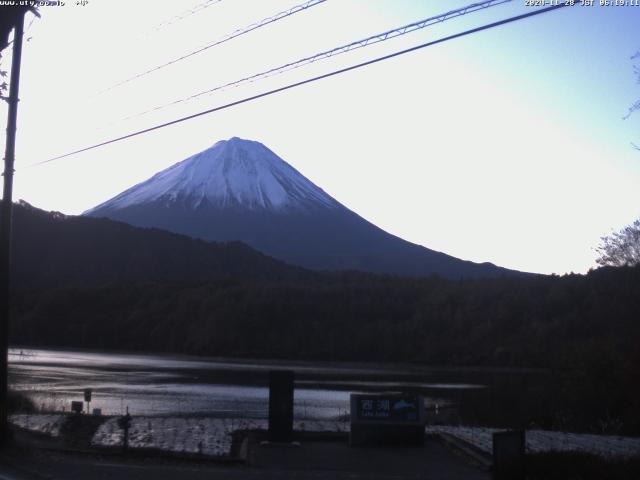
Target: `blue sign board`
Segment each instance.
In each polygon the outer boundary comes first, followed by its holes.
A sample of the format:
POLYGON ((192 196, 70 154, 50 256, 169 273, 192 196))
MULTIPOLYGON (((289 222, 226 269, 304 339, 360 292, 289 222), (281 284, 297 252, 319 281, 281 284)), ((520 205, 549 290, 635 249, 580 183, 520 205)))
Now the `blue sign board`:
POLYGON ((369 444, 424 444, 425 428, 424 400, 421 396, 406 394, 351 394, 351 420, 350 445, 355 446, 369 444))
POLYGON ((398 423, 420 423, 424 421, 424 403, 422 397, 417 396, 399 395, 376 395, 352 394, 351 399, 351 412, 352 420, 361 421, 368 421, 398 423))

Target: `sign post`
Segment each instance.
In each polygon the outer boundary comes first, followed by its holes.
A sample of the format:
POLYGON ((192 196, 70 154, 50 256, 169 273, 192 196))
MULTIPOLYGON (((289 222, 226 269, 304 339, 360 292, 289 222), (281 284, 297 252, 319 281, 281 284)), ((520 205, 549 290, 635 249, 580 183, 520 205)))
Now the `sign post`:
POLYGON ((411 444, 420 445, 424 444, 425 424, 424 399, 420 396, 405 395, 359 394, 351 394, 350 400, 351 406, 351 421, 350 446, 373 444, 411 444))
POLYGON ((87 388, 85 389, 84 390, 84 400, 87 404, 87 408, 86 409, 88 415, 90 412, 90 404, 92 396, 92 390, 91 388, 87 388))

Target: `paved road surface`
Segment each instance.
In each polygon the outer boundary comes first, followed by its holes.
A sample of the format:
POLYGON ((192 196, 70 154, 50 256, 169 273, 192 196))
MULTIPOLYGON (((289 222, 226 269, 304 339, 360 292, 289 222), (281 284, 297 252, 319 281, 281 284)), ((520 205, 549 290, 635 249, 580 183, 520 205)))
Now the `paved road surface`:
POLYGON ((13 449, 0 457, 0 480, 56 480, 60 479, 79 480, 115 479, 158 480, 215 480, 219 479, 240 480, 268 480, 275 479, 294 480, 356 480, 361 479, 384 480, 434 479, 443 480, 490 480, 489 474, 472 465, 464 458, 451 451, 433 438, 423 449, 419 447, 410 450, 373 448, 351 449, 343 443, 333 442, 306 442, 300 447, 263 447, 256 445, 250 451, 250 465, 172 460, 159 458, 139 459, 128 459, 117 456, 102 456, 28 449, 13 449))

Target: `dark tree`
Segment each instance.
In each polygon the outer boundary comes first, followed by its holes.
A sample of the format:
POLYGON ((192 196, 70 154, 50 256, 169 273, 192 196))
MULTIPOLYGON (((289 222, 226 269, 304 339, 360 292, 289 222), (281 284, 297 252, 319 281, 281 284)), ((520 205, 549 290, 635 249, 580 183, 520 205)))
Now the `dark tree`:
POLYGON ((615 232, 608 236, 602 237, 602 244, 596 249, 601 256, 595 261, 602 266, 612 266, 616 267, 625 266, 632 266, 640 264, 640 218, 630 225, 625 227, 618 232, 615 232))

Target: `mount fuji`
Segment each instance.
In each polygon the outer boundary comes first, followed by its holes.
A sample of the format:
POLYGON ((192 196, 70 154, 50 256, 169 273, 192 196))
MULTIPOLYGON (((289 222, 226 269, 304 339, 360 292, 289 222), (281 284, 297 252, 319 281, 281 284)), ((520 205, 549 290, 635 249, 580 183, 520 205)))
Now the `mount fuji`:
POLYGON ((516 272, 504 269, 489 263, 479 264, 463 260, 408 242, 386 232, 367 221, 338 202, 261 143, 235 137, 223 141, 164 170, 83 214, 87 216, 104 217, 142 227, 155 227, 210 241, 241 241, 270 256, 304 267, 323 270, 356 270, 414 276, 438 275, 449 278, 493 277, 516 272))

